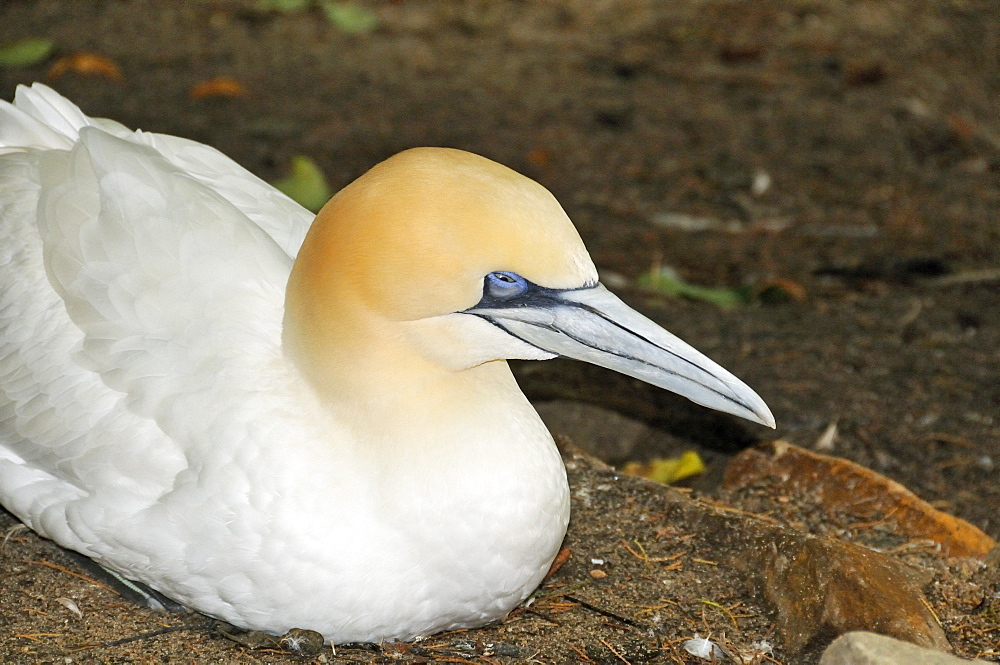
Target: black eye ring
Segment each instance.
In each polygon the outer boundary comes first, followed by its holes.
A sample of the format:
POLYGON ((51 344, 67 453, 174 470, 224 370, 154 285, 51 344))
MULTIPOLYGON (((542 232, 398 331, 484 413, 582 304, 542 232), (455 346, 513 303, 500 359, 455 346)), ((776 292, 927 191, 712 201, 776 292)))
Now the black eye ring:
POLYGON ((488 274, 485 279, 484 290, 484 295, 499 300, 508 300, 519 296, 525 293, 528 288, 528 282, 522 277, 515 273, 507 271, 495 271, 488 274))

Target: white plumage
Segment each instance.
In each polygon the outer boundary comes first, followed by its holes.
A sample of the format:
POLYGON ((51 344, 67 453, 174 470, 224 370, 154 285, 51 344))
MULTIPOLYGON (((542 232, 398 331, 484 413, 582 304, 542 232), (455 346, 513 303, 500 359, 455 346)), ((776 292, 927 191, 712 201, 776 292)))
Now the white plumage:
POLYGON ((677 376, 697 367, 698 401, 766 423, 771 415, 750 389, 664 331, 655 352, 682 359, 660 382, 648 372, 674 360, 636 362, 633 350, 607 359, 610 333, 585 324, 573 337, 592 335, 597 352, 580 353, 549 337, 588 293, 618 321, 638 316, 597 285, 594 267, 561 209, 538 185, 486 160, 456 151, 424 149, 394 157, 349 187, 322 211, 289 280, 313 216, 212 148, 185 139, 128 130, 113 121, 90 119, 54 91, 37 83, 0 109, 0 501, 32 529, 184 604, 245 627, 278 633, 293 627, 316 629, 333 641, 405 639, 500 618, 535 589, 559 547, 569 517, 565 472, 549 435, 499 359, 577 355, 676 390, 677 376), (562 308, 544 324, 523 317, 548 307, 562 308), (521 292, 509 295, 503 274, 516 276, 521 292))

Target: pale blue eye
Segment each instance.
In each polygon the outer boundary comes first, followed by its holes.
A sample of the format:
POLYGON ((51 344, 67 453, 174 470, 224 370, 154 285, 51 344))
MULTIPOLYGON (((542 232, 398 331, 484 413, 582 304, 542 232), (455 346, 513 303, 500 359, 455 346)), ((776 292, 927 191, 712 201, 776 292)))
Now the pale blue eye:
POLYGON ((484 295, 497 299, 504 300, 510 299, 521 295, 526 292, 528 285, 527 281, 522 277, 515 273, 504 271, 497 271, 487 274, 485 282, 484 295))

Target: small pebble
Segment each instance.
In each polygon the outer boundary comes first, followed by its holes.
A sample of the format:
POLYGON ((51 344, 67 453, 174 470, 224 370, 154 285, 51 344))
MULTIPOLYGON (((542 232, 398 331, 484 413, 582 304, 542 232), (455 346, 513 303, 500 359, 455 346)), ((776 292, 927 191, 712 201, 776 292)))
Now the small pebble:
POLYGON ((280 639, 279 643, 281 647, 289 651, 305 655, 316 655, 323 649, 324 641, 323 635, 313 630, 293 628, 283 635, 280 639))

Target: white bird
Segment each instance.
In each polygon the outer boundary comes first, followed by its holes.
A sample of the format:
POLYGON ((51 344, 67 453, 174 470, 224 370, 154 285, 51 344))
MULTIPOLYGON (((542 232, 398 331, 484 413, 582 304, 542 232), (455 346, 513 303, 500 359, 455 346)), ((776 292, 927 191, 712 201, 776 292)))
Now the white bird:
POLYGON ((565 534, 570 509, 565 471, 551 437, 515 382, 504 359, 576 358, 614 369, 686 396, 701 404, 774 426, 765 402, 737 378, 627 306, 603 287, 576 230, 551 193, 533 181, 477 155, 451 149, 419 148, 389 158, 337 194, 316 217, 212 148, 181 138, 129 130, 116 122, 90 118, 49 88, 36 83, 0 105, 0 494, 3 505, 38 533, 188 607, 250 629, 279 633, 293 627, 314 629, 333 642, 407 639, 502 618, 539 585, 565 534))

